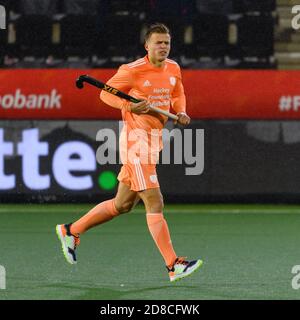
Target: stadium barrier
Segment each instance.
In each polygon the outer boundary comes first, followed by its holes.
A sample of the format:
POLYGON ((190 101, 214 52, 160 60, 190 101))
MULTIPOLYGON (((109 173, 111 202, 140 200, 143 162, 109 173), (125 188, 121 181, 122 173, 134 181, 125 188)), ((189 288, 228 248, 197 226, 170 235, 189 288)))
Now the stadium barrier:
MULTIPOLYGON (((253 71, 233 70, 216 71, 206 70, 182 70, 182 76, 188 103, 188 109, 190 116, 195 119, 300 119, 300 71, 257 70, 253 71)), ((75 86, 75 79, 81 74, 88 74, 105 82, 117 71, 113 69, 72 70, 66 69, 54 69, 30 70, 0 70, 0 119, 77 119, 81 120, 88 119, 120 119, 120 112, 103 104, 99 99, 97 89, 89 86, 84 90, 79 91, 75 86)))
MULTIPOLYGON (((216 201, 297 202, 299 198, 300 183, 299 162, 300 125, 298 121, 300 112, 300 71, 252 71, 232 70, 221 71, 183 70, 182 75, 190 114, 192 121, 188 128, 192 133, 179 129, 180 146, 172 137, 169 147, 170 164, 159 164, 158 171, 161 187, 166 201, 183 202, 216 201)), ((44 70, 0 70, 0 197, 1 201, 55 202, 60 201, 97 201, 112 196, 116 190, 116 176, 120 168, 120 162, 110 163, 99 161, 99 150, 106 142, 97 140, 97 133, 102 129, 112 130, 118 140, 120 112, 103 104, 99 99, 97 89, 89 86, 80 91, 75 87, 75 80, 81 74, 88 74, 105 82, 116 72, 112 69, 74 70, 44 70)), ((117 153, 111 157, 118 159, 118 145, 112 150, 117 153)), ((172 122, 168 122, 167 128, 174 129, 172 122)), ((165 149, 170 140, 166 138, 165 149)), ((106 153, 101 158, 106 160, 106 153)))
MULTIPOLYGON (((165 201, 174 202, 209 202, 216 201, 229 202, 233 201, 262 202, 274 201, 283 202, 297 202, 300 195, 300 172, 298 168, 300 160, 300 123, 296 121, 261 121, 221 120, 207 121, 194 120, 188 129, 193 131, 189 139, 184 139, 186 133, 180 128, 178 136, 165 140, 165 148, 170 149, 170 164, 158 164, 158 175, 165 201), (203 137, 195 140, 197 130, 202 130, 203 137), (188 151, 190 157, 186 156, 188 151)), ((29 202, 75 202, 98 201, 112 197, 116 191, 116 176, 119 171, 118 144, 99 134, 99 130, 103 132, 114 132, 117 139, 119 134, 119 121, 38 121, 2 120, 0 125, 0 198, 2 202, 24 201, 29 202), (113 159, 117 160, 112 163, 105 163, 105 159, 113 159), (101 161, 97 158, 102 151, 101 161)), ((173 131, 174 125, 170 121, 166 128, 173 131)))

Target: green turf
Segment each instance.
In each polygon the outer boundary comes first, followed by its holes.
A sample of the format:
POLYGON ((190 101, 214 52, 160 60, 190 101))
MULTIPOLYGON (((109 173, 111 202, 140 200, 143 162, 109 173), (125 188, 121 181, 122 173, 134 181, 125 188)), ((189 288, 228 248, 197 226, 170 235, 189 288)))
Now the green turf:
POLYGON ((174 246, 178 254, 194 258, 201 257, 204 261, 202 268, 190 277, 175 283, 170 283, 161 257, 147 229, 143 208, 139 207, 132 213, 122 216, 92 230, 82 236, 78 254, 79 263, 75 266, 69 265, 65 260, 55 233, 55 224, 73 221, 78 218, 93 205, 1 205, 0 210, 0 264, 6 268, 7 278, 7 290, 0 290, 0 299, 147 299, 170 299, 300 299, 300 290, 292 290, 291 281, 293 277, 291 270, 294 265, 300 264, 300 206, 226 205, 174 205, 166 206, 165 213, 171 233, 174 246))

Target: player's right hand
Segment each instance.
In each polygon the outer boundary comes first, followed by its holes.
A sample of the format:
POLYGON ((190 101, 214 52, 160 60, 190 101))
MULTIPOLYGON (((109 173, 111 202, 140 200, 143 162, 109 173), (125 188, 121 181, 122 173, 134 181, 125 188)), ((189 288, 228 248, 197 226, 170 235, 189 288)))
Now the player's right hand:
POLYGON ((148 112, 149 110, 149 102, 147 100, 143 100, 143 101, 136 103, 131 102, 130 107, 131 112, 138 114, 143 114, 148 112))

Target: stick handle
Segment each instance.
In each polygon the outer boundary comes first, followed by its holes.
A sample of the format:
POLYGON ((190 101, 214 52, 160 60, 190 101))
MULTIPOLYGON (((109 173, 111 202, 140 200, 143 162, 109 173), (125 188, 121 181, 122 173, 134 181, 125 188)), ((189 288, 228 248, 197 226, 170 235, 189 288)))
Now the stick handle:
POLYGON ((160 109, 155 107, 151 107, 150 105, 149 109, 157 113, 159 113, 168 117, 174 120, 178 120, 178 116, 169 112, 165 110, 160 109))

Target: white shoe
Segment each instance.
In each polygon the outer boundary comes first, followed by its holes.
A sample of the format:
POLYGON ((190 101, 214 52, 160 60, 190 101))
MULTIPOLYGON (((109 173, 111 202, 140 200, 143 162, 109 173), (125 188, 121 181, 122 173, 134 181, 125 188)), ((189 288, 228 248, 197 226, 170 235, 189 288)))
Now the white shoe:
POLYGON ((201 259, 190 261, 186 261, 184 257, 178 257, 175 261, 175 262, 172 268, 167 267, 169 274, 170 280, 171 282, 179 280, 186 277, 190 275, 202 266, 203 262, 201 259))
POLYGON ((61 242, 64 255, 68 263, 72 264, 76 264, 77 262, 76 255, 75 251, 80 242, 80 238, 75 236, 71 234, 70 229, 71 224, 63 224, 61 225, 57 225, 56 228, 56 232, 58 237, 61 242))

